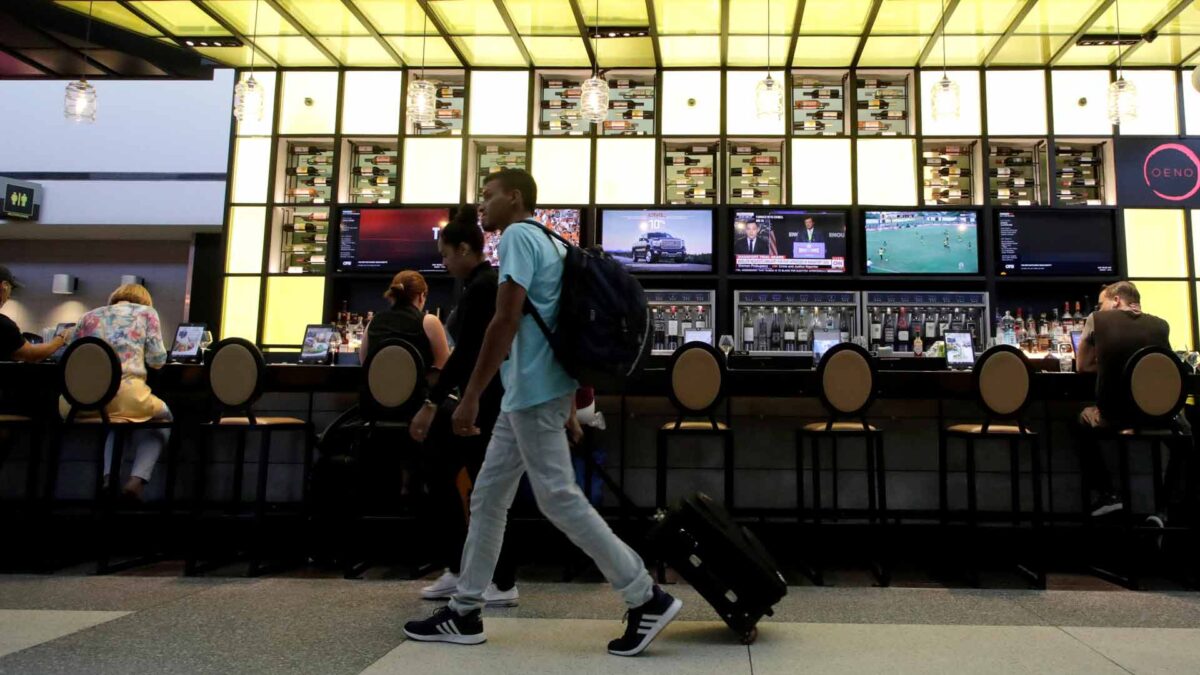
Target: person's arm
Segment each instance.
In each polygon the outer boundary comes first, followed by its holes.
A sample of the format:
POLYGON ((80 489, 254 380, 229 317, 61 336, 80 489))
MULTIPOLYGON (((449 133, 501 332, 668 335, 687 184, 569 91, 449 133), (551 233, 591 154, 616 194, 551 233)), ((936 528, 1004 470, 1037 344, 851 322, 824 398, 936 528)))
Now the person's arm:
POLYGON ((1096 372, 1098 368, 1098 362, 1095 341, 1095 320, 1093 314, 1086 319, 1079 343, 1079 350, 1076 356, 1076 369, 1080 372, 1096 372))
POLYGON ((144 356, 147 367, 157 369, 162 368, 165 364, 168 356, 163 340, 159 316, 156 310, 148 308, 145 315, 146 330, 145 337, 144 356))
POLYGON ((523 316, 526 289, 516 282, 510 281, 499 285, 496 312, 488 327, 480 350, 480 354, 466 389, 463 394, 463 398, 477 401, 497 373, 511 347, 523 316))
POLYGON ((49 357, 65 344, 64 336, 60 334, 53 337, 49 342, 41 344, 32 344, 25 340, 21 347, 14 351, 11 358, 15 361, 21 362, 34 363, 42 361, 49 357))
POLYGON ((423 327, 430 344, 433 357, 433 363, 431 367, 440 371, 445 365, 450 356, 450 350, 445 330, 439 319, 431 314, 426 314, 423 320, 423 327))
POLYGON ((439 403, 445 399, 453 388, 469 380, 480 354, 486 332, 495 313, 496 292, 485 286, 474 288, 468 287, 457 309, 460 325, 455 347, 443 367, 438 381, 431 390, 429 396, 431 401, 439 403))
POLYGON ((367 325, 364 329, 360 344, 359 357, 361 365, 365 365, 369 351, 368 341, 368 337, 371 323, 367 325))

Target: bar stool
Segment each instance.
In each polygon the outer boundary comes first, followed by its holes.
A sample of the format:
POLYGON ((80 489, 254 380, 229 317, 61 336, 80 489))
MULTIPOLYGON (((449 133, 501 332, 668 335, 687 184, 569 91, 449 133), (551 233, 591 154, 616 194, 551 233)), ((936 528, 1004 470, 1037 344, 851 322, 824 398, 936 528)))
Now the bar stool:
MULTIPOLYGON (((96 463, 97 468, 92 509, 99 522, 97 574, 106 574, 157 561, 163 556, 157 553, 110 565, 112 538, 111 528, 116 510, 124 445, 130 434, 135 431, 174 428, 176 423, 160 421, 132 422, 126 419, 110 417, 106 409, 115 397, 121 385, 121 367, 119 359, 109 344, 98 337, 85 337, 73 341, 63 354, 60 369, 60 391, 70 410, 59 428, 63 432, 73 429, 98 430, 99 442, 96 463), (110 432, 114 437, 110 465, 104 465, 104 446, 110 432), (109 476, 108 485, 103 485, 106 472, 109 476)), ((48 503, 52 501, 56 490, 62 442, 65 434, 59 433, 48 468, 46 491, 48 503)), ((174 459, 178 433, 172 433, 172 440, 164 449, 168 468, 166 505, 173 501, 174 459)))
POLYGON ((6 437, 0 445, 0 470, 4 467, 17 443, 16 434, 28 435, 30 451, 26 469, 26 476, 24 493, 20 499, 20 508, 31 512, 38 499, 37 478, 43 451, 43 440, 44 424, 36 423, 33 418, 18 414, 0 413, 0 431, 5 433, 6 437))
POLYGON ((722 439, 724 450, 724 488, 726 509, 732 513, 734 509, 733 433, 727 424, 716 421, 715 411, 725 395, 727 366, 721 353, 708 343, 691 342, 684 345, 673 354, 667 370, 670 383, 667 396, 678 412, 676 420, 663 425, 657 432, 656 496, 655 503, 657 509, 666 508, 668 457, 668 443, 671 438, 716 436, 722 439), (687 420, 686 417, 704 417, 704 420, 687 420))
MULTIPOLYGON (((883 526, 882 537, 885 541, 882 548, 887 550, 887 506, 882 431, 866 421, 866 414, 876 396, 877 366, 868 352, 860 346, 852 343, 840 343, 826 352, 817 369, 818 397, 829 415, 825 421, 806 424, 796 433, 796 515, 798 524, 803 521, 804 499, 804 447, 806 441, 811 441, 813 503, 813 525, 820 526, 822 522, 822 508, 820 440, 829 439, 832 446, 832 465, 833 515, 838 516, 838 443, 839 439, 862 438, 865 446, 869 521, 872 527, 883 526)), ((879 561, 873 564, 873 571, 880 586, 889 586, 890 574, 881 554, 879 561)), ((820 566, 806 571, 815 584, 824 584, 820 566)))
MULTIPOLYGON (((1118 469, 1120 476, 1123 502, 1127 513, 1124 524, 1127 534, 1131 539, 1136 530, 1133 508, 1130 466, 1131 442, 1144 441, 1150 444, 1153 471, 1152 486, 1155 514, 1164 513, 1162 445, 1167 443, 1188 444, 1188 450, 1193 452, 1191 431, 1182 429, 1173 422, 1186 405, 1185 366, 1171 350, 1161 347, 1145 347, 1131 357, 1122 374, 1123 390, 1130 394, 1125 409, 1132 412, 1132 426, 1112 429, 1107 436, 1116 441, 1118 448, 1118 469)), ((1138 588, 1141 564, 1132 564, 1125 575, 1094 566, 1093 571, 1104 577, 1133 589, 1138 588)), ((1194 494, 1196 462, 1188 456, 1188 507, 1195 507, 1194 494)), ((1084 517, 1087 518, 1089 486, 1084 473, 1083 497, 1084 517)), ((1162 528, 1175 532, 1189 531, 1187 528, 1162 528)), ((1142 560, 1141 556, 1135 555, 1135 560, 1142 560)))
POLYGON ((1028 360, 1021 351, 1010 345, 998 345, 983 353, 973 371, 977 403, 984 412, 983 423, 954 424, 941 429, 939 435, 939 510, 943 526, 949 525, 948 492, 948 439, 959 439, 965 442, 967 493, 967 523, 973 535, 967 549, 971 552, 968 575, 973 585, 979 585, 978 572, 974 556, 978 523, 975 443, 984 440, 1008 441, 1010 453, 1011 515, 1013 528, 1019 528, 1023 519, 1020 501, 1020 445, 1027 442, 1030 447, 1031 477, 1033 502, 1032 526, 1034 531, 1033 544, 1035 563, 1033 568, 1018 564, 1018 570, 1039 588, 1045 589, 1046 575, 1042 558, 1040 535, 1043 520, 1041 464, 1039 436, 1024 423, 1024 413, 1032 401, 1032 370, 1028 360), (1012 424, 996 424, 997 419, 1012 424))
POLYGON ((312 423, 295 417, 269 417, 256 415, 252 407, 262 395, 265 364, 262 354, 254 344, 241 338, 226 338, 215 345, 204 369, 214 408, 211 420, 201 426, 210 441, 198 443, 198 459, 196 468, 193 518, 194 532, 185 565, 185 575, 192 576, 221 565, 223 561, 210 561, 201 565, 199 546, 199 526, 204 517, 206 486, 206 468, 211 445, 220 431, 230 431, 237 437, 232 482, 232 498, 227 508, 227 516, 235 520, 241 517, 244 464, 247 438, 250 433, 260 433, 254 506, 250 516, 252 527, 252 541, 247 576, 256 576, 263 572, 264 539, 267 510, 267 492, 272 434, 282 432, 301 432, 305 438, 301 504, 306 504, 309 474, 313 459, 315 435, 312 423))

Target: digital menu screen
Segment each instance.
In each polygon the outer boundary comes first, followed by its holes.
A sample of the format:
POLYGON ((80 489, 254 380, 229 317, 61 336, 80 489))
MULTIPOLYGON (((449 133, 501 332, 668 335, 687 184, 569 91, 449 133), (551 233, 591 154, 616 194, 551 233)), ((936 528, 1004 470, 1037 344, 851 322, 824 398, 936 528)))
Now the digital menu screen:
POLYGON ((1030 210, 997 212, 997 271, 1001 276, 1038 275, 1109 276, 1115 274, 1115 228, 1112 213, 1107 211, 1071 212, 1030 210))
POLYGON ((425 272, 445 270, 438 246, 438 240, 441 230, 449 221, 449 208, 392 208, 388 209, 344 209, 341 213, 339 235, 339 271, 379 271, 396 272, 408 269, 425 272))

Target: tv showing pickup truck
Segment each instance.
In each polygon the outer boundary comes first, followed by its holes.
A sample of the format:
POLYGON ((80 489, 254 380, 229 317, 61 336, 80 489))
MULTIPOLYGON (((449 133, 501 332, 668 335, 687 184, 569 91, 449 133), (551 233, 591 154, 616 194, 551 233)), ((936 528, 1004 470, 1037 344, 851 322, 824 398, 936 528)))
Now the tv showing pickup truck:
POLYGON ((631 270, 637 272, 662 272, 675 273, 686 272, 709 273, 713 271, 712 241, 713 237, 713 212, 708 210, 665 210, 605 210, 601 212, 598 242, 603 249, 631 270))

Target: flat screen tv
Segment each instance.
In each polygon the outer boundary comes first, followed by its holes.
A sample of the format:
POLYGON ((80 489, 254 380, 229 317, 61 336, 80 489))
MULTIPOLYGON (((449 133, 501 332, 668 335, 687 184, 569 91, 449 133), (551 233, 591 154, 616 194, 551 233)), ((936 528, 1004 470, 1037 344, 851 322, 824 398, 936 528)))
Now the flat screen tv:
POLYGON ((666 273, 713 272, 713 210, 620 210, 612 209, 601 211, 598 244, 633 272, 666 273))
MULTIPOLYGON (((573 244, 579 246, 582 235, 581 209, 569 208, 567 209, 536 209, 534 215, 535 219, 573 244)), ((485 233, 484 250, 485 255, 493 266, 499 266, 497 251, 499 245, 500 233, 485 233)))
POLYGON ((446 208, 347 208, 342 210, 340 219, 338 271, 367 271, 396 272, 407 269, 425 272, 444 271, 445 267, 437 245, 440 232, 450 219, 450 210, 446 208))
POLYGON ((1116 273, 1115 230, 1113 215, 1110 211, 1071 212, 1036 210, 997 211, 997 273, 1002 276, 1111 276, 1116 273))
POLYGON ((762 273, 801 273, 838 274, 847 272, 846 259, 847 246, 846 231, 846 216, 845 212, 811 211, 788 209, 739 209, 732 212, 732 241, 735 272, 762 273))
POLYGON ((976 211, 951 210, 920 210, 916 211, 869 211, 865 213, 865 268, 868 274, 938 275, 979 274, 979 247, 976 211))

